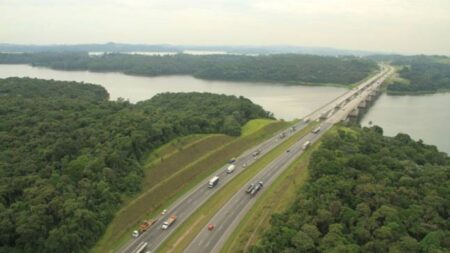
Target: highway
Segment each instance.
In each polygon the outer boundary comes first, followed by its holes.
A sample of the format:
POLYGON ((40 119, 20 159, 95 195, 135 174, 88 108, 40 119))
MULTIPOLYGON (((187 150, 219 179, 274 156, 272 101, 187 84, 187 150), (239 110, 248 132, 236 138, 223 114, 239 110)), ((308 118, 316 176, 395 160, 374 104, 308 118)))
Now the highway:
POLYGON ((148 242, 147 251, 153 251, 158 248, 163 241, 180 225, 199 207, 215 193, 219 189, 245 169, 242 165, 246 164, 246 167, 250 166, 257 158, 269 152, 274 148, 286 140, 296 132, 304 128, 308 124, 302 121, 294 125, 296 127, 296 131, 292 131, 288 129, 281 131, 271 138, 265 141, 261 144, 245 152, 237 158, 235 163, 236 167, 235 171, 229 175, 225 171, 229 164, 227 164, 210 177, 204 180, 196 187, 187 193, 167 209, 166 214, 160 216, 155 224, 153 224, 151 228, 135 239, 130 236, 130 241, 117 252, 131 253, 135 252, 137 248, 145 242, 148 242), (162 223, 172 214, 177 216, 176 222, 166 230, 162 230, 161 227, 162 223), (206 186, 210 178, 215 175, 219 176, 220 180, 218 185, 211 189, 206 186), (259 149, 262 152, 255 158, 252 154, 254 151, 259 149), (285 135, 285 138, 280 138, 279 135, 282 131, 285 135))
MULTIPOLYGON (((297 131, 292 131, 289 129, 282 131, 287 136, 280 138, 278 133, 274 136, 261 144, 245 152, 235 160, 236 170, 230 174, 225 174, 226 165, 208 178, 204 180, 197 186, 184 195, 168 208, 166 213, 160 216, 157 221, 152 227, 137 238, 131 238, 118 252, 135 253, 142 243, 147 243, 146 251, 154 251, 172 234, 174 230, 186 220, 191 214, 211 197, 215 192, 245 169, 243 165, 247 167, 253 163, 255 159, 252 154, 257 149, 261 150, 260 156, 264 155, 283 142, 296 132, 302 129, 308 124, 300 120, 295 126, 297 131), (176 222, 166 230, 161 229, 162 223, 172 214, 177 216, 176 222), (219 184, 215 187, 211 189, 207 187, 208 180, 215 175, 219 176, 220 180, 219 184)), ((314 141, 325 131, 321 131, 318 135, 309 134, 291 147, 291 151, 284 154, 275 160, 258 174, 257 178, 262 178, 265 183, 262 191, 274 180, 279 173, 301 154, 301 147, 306 140, 310 140, 314 141)), ((387 71, 384 67, 381 72, 359 85, 357 89, 353 89, 346 92, 326 105, 305 117, 314 120, 318 119, 325 110, 331 114, 337 104, 343 104, 348 98, 355 97, 360 88, 368 92, 367 88, 377 80, 386 75, 387 71)), ((224 235, 216 240, 212 240, 208 245, 199 242, 205 242, 211 240, 202 238, 203 231, 191 244, 187 250, 191 249, 191 245, 203 245, 215 250, 220 248, 222 242, 228 237, 224 235)), ((240 205, 247 204, 237 216, 230 215, 226 220, 229 222, 231 218, 241 216, 246 213, 244 211, 250 208, 256 197, 249 201, 248 195, 245 199, 239 199, 240 205)), ((215 234, 222 229, 228 232, 234 227, 218 222, 224 224, 224 228, 216 227, 215 231, 204 236, 215 234)), ((335 122, 331 118, 327 122, 323 123, 323 130, 330 128, 335 122)), ((196 252, 211 252, 206 249, 199 247, 196 252)), ((216 216, 231 209, 223 208, 216 216)), ((352 101, 347 104, 346 108, 350 109, 352 101)), ((235 224, 239 220, 234 219, 230 224, 235 224)), ((346 115, 343 111, 335 114, 346 115)), ((238 192, 236 196, 242 193, 238 192)), ((229 203, 235 199, 235 196, 229 203)))
POLYGON ((303 153, 303 144, 308 141, 313 143, 336 123, 345 119, 351 111, 359 105, 374 89, 378 88, 387 76, 392 73, 390 69, 386 69, 374 79, 371 79, 369 84, 362 84, 356 89, 341 98, 330 107, 323 108, 322 112, 330 109, 330 116, 321 125, 321 131, 316 134, 310 133, 303 137, 296 143, 289 148, 290 152, 287 152, 277 158, 252 179, 248 183, 248 184, 260 181, 264 182, 264 187, 259 191, 255 197, 251 197, 245 192, 247 185, 234 195, 208 223, 214 225, 212 232, 205 227, 194 239, 184 251, 186 253, 219 252, 230 235, 235 229, 245 215, 255 203, 257 199, 272 182, 298 157, 303 153), (333 105, 336 103, 343 103, 348 97, 353 97, 351 101, 347 101, 345 105, 337 108, 333 105), (359 90, 361 94, 356 94, 359 90))

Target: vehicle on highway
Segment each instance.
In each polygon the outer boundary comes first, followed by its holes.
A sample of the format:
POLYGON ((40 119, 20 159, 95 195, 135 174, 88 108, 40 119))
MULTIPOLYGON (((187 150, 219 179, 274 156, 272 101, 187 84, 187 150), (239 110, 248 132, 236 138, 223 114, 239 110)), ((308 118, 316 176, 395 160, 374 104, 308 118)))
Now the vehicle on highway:
POLYGON ((246 192, 246 193, 250 193, 253 189, 255 186, 255 185, 256 184, 252 183, 247 187, 246 192))
POLYGON ((309 116, 308 118, 304 118, 303 121, 304 123, 308 123, 310 120, 309 116))
POLYGON ((229 174, 233 173, 235 169, 235 165, 233 164, 229 165, 226 169, 226 173, 229 174))
POLYGON ((252 153, 253 157, 259 156, 258 155, 262 152, 260 151, 262 150, 258 149, 252 153))
POLYGON ((168 228, 176 221, 177 217, 177 216, 172 214, 163 224, 161 227, 163 230, 169 229, 168 228))
POLYGON ((260 181, 258 183, 257 182, 251 191, 250 194, 252 196, 256 195, 256 193, 263 187, 263 183, 264 182, 260 181))
POLYGON ((230 159, 229 162, 231 164, 235 163, 236 162, 236 158, 234 157, 230 159))
POLYGON ((291 129, 292 132, 295 132, 296 130, 296 126, 292 126, 291 129))
POLYGON ((143 242, 139 244, 135 252, 138 253, 142 253, 146 248, 148 244, 147 242, 143 242))
POLYGON ((320 132, 321 128, 320 126, 316 128, 312 131, 312 133, 316 134, 320 132))
POLYGON ((139 225, 139 229, 132 232, 132 236, 135 238, 136 238, 143 233, 149 229, 156 221, 156 219, 154 220, 145 220, 139 225))
POLYGON ((212 231, 213 230, 215 226, 212 224, 208 224, 208 227, 207 227, 209 231, 212 231))
POLYGON ((208 184, 208 188, 212 188, 216 186, 217 185, 219 181, 219 177, 217 176, 215 176, 209 180, 208 184))
POLYGON ((303 150, 305 150, 310 146, 311 142, 310 141, 306 141, 303 145, 303 150))
POLYGON ((283 132, 279 134, 279 138, 282 139, 287 135, 285 134, 287 133, 283 132))
POLYGON ((319 118, 322 119, 326 119, 327 117, 328 112, 323 112, 321 113, 319 118))

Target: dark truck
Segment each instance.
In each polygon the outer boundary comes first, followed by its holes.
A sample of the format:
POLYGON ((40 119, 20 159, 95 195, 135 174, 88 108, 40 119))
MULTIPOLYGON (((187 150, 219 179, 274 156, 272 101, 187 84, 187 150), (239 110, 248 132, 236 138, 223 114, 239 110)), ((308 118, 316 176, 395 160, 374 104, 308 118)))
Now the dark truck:
POLYGON ((252 196, 256 195, 256 193, 263 187, 263 183, 262 181, 258 181, 260 182, 250 184, 247 189, 246 192, 247 193, 248 193, 252 196))

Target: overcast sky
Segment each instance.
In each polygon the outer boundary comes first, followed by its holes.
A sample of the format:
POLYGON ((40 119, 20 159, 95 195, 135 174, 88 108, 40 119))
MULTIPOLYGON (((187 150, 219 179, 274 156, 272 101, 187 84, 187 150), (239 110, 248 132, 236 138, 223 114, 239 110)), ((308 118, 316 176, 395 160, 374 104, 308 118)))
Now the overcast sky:
POLYGON ((55 43, 60 44, 119 42, 123 43, 221 45, 284 45, 315 46, 390 52, 438 54, 450 54, 450 0, 213 0, 158 0, 0 0, 0 43, 43 44, 55 43))

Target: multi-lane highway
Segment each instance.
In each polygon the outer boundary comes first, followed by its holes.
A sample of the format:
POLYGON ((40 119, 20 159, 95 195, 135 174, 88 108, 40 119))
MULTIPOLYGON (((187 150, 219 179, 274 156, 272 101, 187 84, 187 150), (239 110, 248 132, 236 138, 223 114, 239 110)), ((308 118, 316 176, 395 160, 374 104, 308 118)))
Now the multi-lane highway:
MULTIPOLYGON (((278 134, 254 148, 247 151, 235 160, 236 169, 234 173, 228 174, 225 173, 226 165, 218 171, 215 175, 219 176, 220 180, 219 184, 215 187, 211 189, 207 187, 209 178, 204 180, 196 187, 187 193, 172 205, 168 209, 167 213, 161 216, 152 227, 137 238, 131 238, 129 242, 120 249, 119 252, 135 252, 143 243, 147 243, 146 251, 154 251, 164 242, 177 227, 181 224, 198 208, 214 194, 215 192, 245 169, 243 165, 249 166, 256 160, 252 154, 257 149, 261 150, 259 157, 267 153, 291 136, 296 132, 287 130, 282 131, 287 135, 281 139, 278 134), (175 223, 165 231, 160 228, 162 224, 172 213, 178 217, 175 223)), ((291 152, 287 152, 278 158, 260 172, 258 175, 265 183, 263 189, 274 180, 279 173, 301 153, 301 146, 306 140, 314 141, 327 129, 335 122, 332 119, 337 116, 333 116, 329 118, 328 123, 323 123, 322 130, 318 135, 309 134, 291 147, 291 152)), ((319 118, 323 112, 331 113, 335 108, 337 104, 341 104, 350 98, 354 98, 361 90, 366 90, 386 74, 388 70, 384 68, 381 72, 368 80, 362 83, 356 88, 345 93, 321 108, 307 116, 310 120, 315 120, 319 118)), ((192 245, 199 245, 193 248, 198 247, 196 252, 210 252, 208 249, 218 250, 226 237, 224 233, 221 238, 213 239, 208 245, 204 244, 208 239, 202 237, 203 232, 190 244, 188 251, 192 245), (204 250, 201 245, 208 246, 204 250)), ((236 220, 231 218, 242 216, 255 200, 239 199, 239 205, 247 204, 237 216, 229 215, 225 220, 230 223, 223 222, 220 224, 235 224, 236 220)), ((222 228, 229 232, 232 227, 228 226, 221 228, 218 226, 214 231, 214 234, 219 235, 222 228)), ((297 131, 302 129, 308 124, 300 120, 295 126, 297 131)), ((344 108, 350 108, 350 101, 344 108)), ((223 208, 215 217, 223 212, 223 208)), ((203 236, 208 236, 213 234, 210 233, 203 236)), ((236 199, 234 196, 230 202, 236 199)), ((343 114, 344 110, 338 114, 343 114)))
POLYGON ((303 144, 307 141, 312 142, 316 140, 322 135, 324 131, 330 128, 332 124, 326 123, 321 125, 321 131, 316 134, 312 133, 308 134, 292 146, 290 147, 289 152, 285 152, 272 162, 263 170, 254 177, 250 182, 254 183, 257 182, 262 181, 264 185, 262 189, 253 197, 249 194, 245 192, 247 185, 234 195, 230 201, 208 222, 214 225, 214 229, 210 231, 205 227, 190 244, 184 252, 191 253, 214 252, 218 252, 231 233, 237 226, 243 217, 253 205, 259 195, 298 157, 303 153, 303 144))
POLYGON ((227 165, 220 169, 215 175, 219 176, 220 180, 218 185, 211 189, 207 187, 208 182, 210 178, 205 179, 196 187, 190 191, 172 205, 165 214, 158 218, 158 221, 147 231, 135 239, 130 236, 131 240, 123 247, 118 252, 135 252, 143 242, 147 242, 147 250, 152 251, 159 247, 162 242, 183 222, 199 207, 219 189, 245 169, 243 165, 247 167, 253 163, 258 157, 263 155, 270 151, 281 143, 288 139, 291 135, 305 127, 308 124, 302 121, 294 125, 296 130, 294 131, 287 129, 276 134, 276 135, 257 146, 247 151, 242 155, 237 158, 235 164, 236 168, 234 172, 230 174, 225 173, 227 165), (176 222, 166 230, 162 230, 161 227, 162 223, 172 214, 177 216, 176 222), (260 154, 255 158, 252 153, 259 148, 260 154), (282 132, 285 134, 285 138, 280 138, 279 135, 282 132))
MULTIPOLYGON (((336 123, 346 118, 349 113, 375 89, 379 87, 391 70, 386 69, 376 78, 371 80, 368 84, 359 87, 337 101, 335 103, 346 102, 345 106, 326 108, 322 110, 331 110, 330 115, 321 125, 321 131, 315 134, 313 133, 308 134, 302 138, 289 149, 291 151, 285 153, 277 158, 252 179, 248 183, 261 181, 265 184, 261 191, 262 192, 298 157, 303 153, 303 144, 308 141, 312 143, 318 140, 320 136, 333 126, 336 123), (353 99, 346 101, 348 97, 353 99)), ((257 198, 261 193, 252 198, 245 192, 246 186, 233 196, 209 222, 214 225, 214 229, 210 231, 206 228, 199 233, 184 251, 186 253, 219 252, 223 245, 230 235, 235 229, 244 216, 254 204, 257 198)))

